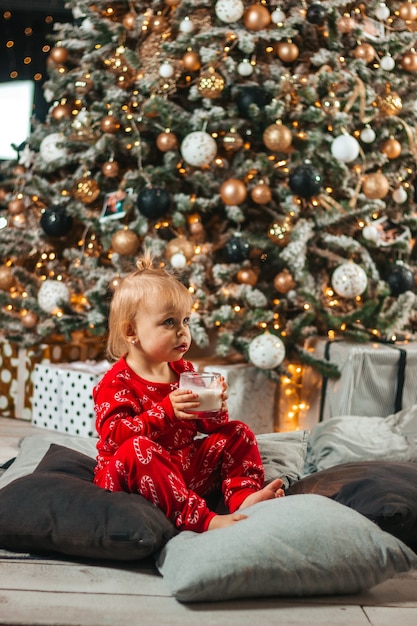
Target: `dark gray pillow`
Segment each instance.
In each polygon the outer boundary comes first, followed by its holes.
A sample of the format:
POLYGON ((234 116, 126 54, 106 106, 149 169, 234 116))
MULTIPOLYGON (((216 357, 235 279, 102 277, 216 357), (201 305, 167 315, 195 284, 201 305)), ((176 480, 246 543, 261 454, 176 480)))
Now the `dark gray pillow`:
POLYGON ((21 552, 50 553, 55 552, 78 557, 121 560, 131 560, 142 559, 151 555, 177 533, 174 526, 159 509, 139 495, 122 492, 109 492, 93 484, 94 459, 74 450, 53 443, 33 473, 15 480, 0 490, 0 548, 21 552))

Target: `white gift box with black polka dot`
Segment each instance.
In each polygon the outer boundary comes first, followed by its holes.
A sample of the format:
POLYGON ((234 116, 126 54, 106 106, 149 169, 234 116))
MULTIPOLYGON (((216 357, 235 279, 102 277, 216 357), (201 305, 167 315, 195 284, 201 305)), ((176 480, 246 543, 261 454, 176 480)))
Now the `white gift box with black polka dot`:
POLYGON ((63 364, 36 364, 33 378, 34 386, 32 421, 35 426, 73 435, 88 437, 96 437, 94 408, 92 396, 92 390, 110 365, 107 361, 99 362, 90 362, 86 361, 63 364))

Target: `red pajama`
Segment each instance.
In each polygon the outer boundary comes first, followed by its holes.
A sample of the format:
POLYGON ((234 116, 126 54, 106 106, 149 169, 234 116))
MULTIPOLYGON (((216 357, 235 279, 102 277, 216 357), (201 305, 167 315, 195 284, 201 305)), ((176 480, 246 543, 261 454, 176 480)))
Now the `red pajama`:
MULTIPOLYGON (((205 531, 214 514, 207 506, 205 497, 214 491, 221 489, 225 503, 231 512, 235 511, 249 494, 263 487, 264 471, 255 436, 247 425, 239 421, 229 421, 227 412, 222 412, 215 418, 205 419, 185 420, 178 420, 174 415, 168 395, 178 384, 151 383, 136 375, 122 358, 107 372, 94 390, 97 431, 99 435, 97 446, 98 452, 95 479, 96 484, 112 491, 124 491, 140 494, 164 511, 168 518, 181 530, 205 531)), ((193 369, 192 363, 182 360, 169 364, 176 373, 193 369)))

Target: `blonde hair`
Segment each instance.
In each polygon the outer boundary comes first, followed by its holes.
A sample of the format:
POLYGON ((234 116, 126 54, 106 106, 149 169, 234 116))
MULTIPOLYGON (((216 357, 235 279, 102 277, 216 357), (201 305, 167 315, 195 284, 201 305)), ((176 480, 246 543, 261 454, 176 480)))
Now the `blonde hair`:
POLYGON ((191 311, 192 303, 192 297, 185 285, 180 282, 178 278, 164 269, 158 269, 154 267, 152 254, 146 250, 136 263, 136 268, 122 279, 115 291, 110 305, 109 322, 109 331, 107 343, 107 355, 112 360, 117 360, 127 353, 129 347, 128 334, 128 329, 135 325, 136 316, 141 307, 146 307, 147 302, 161 300, 174 310, 189 300, 191 311))

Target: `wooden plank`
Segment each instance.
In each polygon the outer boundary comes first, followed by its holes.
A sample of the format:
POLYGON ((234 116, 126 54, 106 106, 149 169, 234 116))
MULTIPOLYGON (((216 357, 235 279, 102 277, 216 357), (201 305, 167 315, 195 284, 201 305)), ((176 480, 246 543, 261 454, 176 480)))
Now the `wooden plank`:
MULTIPOLYGON (((175 626, 245 626, 274 626, 281 624, 296 626, 354 626, 371 626, 361 607, 343 606, 319 606, 305 605, 301 606, 297 603, 274 601, 249 601, 186 605, 178 603, 172 598, 145 596, 114 595, 110 594, 103 595, 90 593, 74 594, 22 591, 8 591, 0 593, 0 617, 2 626, 22 624, 36 626, 50 626, 58 624, 62 626, 116 626, 130 626, 137 624, 144 626, 166 625, 175 626)), ((401 618, 398 614, 396 623, 402 623, 401 618)))
POLYGON ((370 623, 373 626, 416 626, 417 622, 417 608, 403 608, 399 611, 397 608, 366 607, 364 611, 368 618, 370 623))

